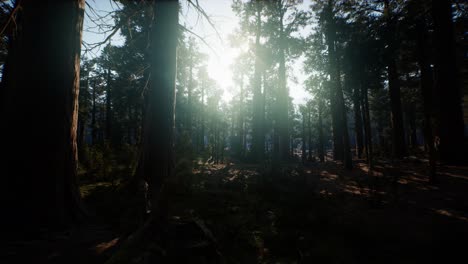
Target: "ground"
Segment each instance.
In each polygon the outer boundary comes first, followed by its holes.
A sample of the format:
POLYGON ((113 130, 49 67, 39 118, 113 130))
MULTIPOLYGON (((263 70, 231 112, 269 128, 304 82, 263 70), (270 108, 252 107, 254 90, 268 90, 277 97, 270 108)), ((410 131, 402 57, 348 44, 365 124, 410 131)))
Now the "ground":
MULTIPOLYGON (((170 243, 159 243, 160 239, 156 238, 128 256, 126 263, 160 263, 165 260, 170 263, 419 263, 452 262, 463 255, 468 241, 468 167, 438 166, 438 184, 429 184, 426 174, 427 161, 412 157, 398 162, 378 161, 370 172, 365 160, 355 160, 355 167, 352 171, 343 170, 341 164, 330 161, 323 163, 311 162, 306 164, 292 163, 273 168, 268 165, 261 166, 230 161, 225 164, 199 164, 192 174, 172 195, 170 206, 171 223, 166 234, 170 243)), ((19 246, 29 254, 27 258, 50 263, 103 263, 122 248, 122 243, 135 227, 131 225, 132 214, 125 211, 127 199, 119 186, 119 181, 83 184, 81 189, 85 200, 95 214, 94 220, 67 233, 57 234, 34 241, 18 241, 7 244, 4 256, 6 260, 18 260, 19 246)), ((120 263, 114 258, 110 263, 120 263)))

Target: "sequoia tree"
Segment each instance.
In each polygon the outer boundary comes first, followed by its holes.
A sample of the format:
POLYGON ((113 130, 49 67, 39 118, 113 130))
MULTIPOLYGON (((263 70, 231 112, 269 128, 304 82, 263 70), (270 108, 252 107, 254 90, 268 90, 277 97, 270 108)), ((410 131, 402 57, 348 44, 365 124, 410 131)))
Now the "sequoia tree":
POLYGON ((168 0, 166 1, 154 1, 153 5, 154 11, 154 18, 151 25, 150 38, 151 44, 148 52, 150 65, 150 84, 147 93, 147 105, 146 109, 143 136, 143 147, 139 162, 139 172, 148 182, 150 187, 151 203, 151 210, 155 219, 163 221, 166 215, 167 199, 167 181, 174 172, 173 144, 174 124, 175 91, 177 47, 179 31, 178 28, 178 21, 179 5, 178 0, 168 0))
POLYGON ((13 226, 21 227, 21 231, 29 229, 61 227, 77 219, 81 214, 80 197, 76 183, 77 169, 76 131, 77 125, 81 38, 85 0, 51 1, 22 0, 16 2, 20 6, 16 21, 17 31, 10 39, 10 47, 4 71, 1 92, 0 114, 2 121, 0 136, 5 139, 2 145, 2 158, 0 162, 3 179, 3 188, 1 192, 5 197, 2 211, 3 219, 13 226))

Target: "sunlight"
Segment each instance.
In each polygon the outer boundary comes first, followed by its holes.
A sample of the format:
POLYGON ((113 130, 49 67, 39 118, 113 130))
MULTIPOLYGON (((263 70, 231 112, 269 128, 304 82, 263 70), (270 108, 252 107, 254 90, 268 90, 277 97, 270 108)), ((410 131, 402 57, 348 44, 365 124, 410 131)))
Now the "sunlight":
POLYGON ((232 71, 230 67, 234 61, 235 57, 239 54, 239 50, 227 47, 222 50, 217 52, 218 54, 211 53, 209 59, 207 67, 208 67, 208 75, 213 79, 214 79, 219 86, 223 91, 222 99, 226 102, 230 101, 235 96, 239 89, 237 87, 233 87, 232 76, 232 71))

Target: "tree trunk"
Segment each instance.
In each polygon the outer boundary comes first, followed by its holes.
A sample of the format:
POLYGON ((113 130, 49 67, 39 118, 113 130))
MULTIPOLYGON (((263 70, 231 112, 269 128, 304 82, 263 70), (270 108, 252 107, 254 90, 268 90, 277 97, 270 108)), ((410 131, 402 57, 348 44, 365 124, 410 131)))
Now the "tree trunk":
POLYGON ((204 103, 205 91, 205 84, 203 80, 201 82, 201 103, 200 120, 201 130, 200 128, 199 142, 199 146, 198 150, 202 153, 205 149, 205 107, 204 103))
POLYGON ((238 127, 238 138, 239 136, 238 143, 238 152, 239 150, 238 157, 243 159, 244 155, 244 112, 243 107, 244 97, 243 76, 241 76, 240 81, 240 91, 239 106, 238 127))
POLYGON ((356 149, 356 154, 358 158, 362 158, 363 146, 363 136, 362 121, 361 104, 360 99, 361 97, 360 88, 359 84, 358 84, 354 86, 353 93, 353 106, 355 123, 355 127, 356 149))
POLYGON ((333 136, 335 141, 334 147, 334 151, 336 151, 335 158, 343 161, 345 168, 350 169, 352 168, 352 160, 350 151, 349 138, 347 127, 346 109, 344 103, 343 92, 341 86, 341 81, 339 59, 336 53, 336 48, 335 44, 336 34, 335 23, 332 10, 332 1, 329 1, 327 15, 327 21, 326 38, 328 49, 330 82, 331 88, 331 97, 335 105, 332 109, 333 136))
POLYGON ((107 142, 110 142, 112 137, 112 101, 111 84, 110 86, 111 80, 111 72, 109 68, 107 71, 106 93, 106 132, 105 137, 107 142))
POLYGON ((346 107, 344 101, 344 97, 341 85, 338 58, 336 62, 338 67, 337 72, 338 72, 337 87, 337 101, 339 109, 340 115, 341 113, 339 126, 341 126, 340 130, 342 131, 343 151, 343 161, 345 169, 352 169, 352 158, 350 150, 350 146, 348 129, 347 120, 347 114, 346 107))
POLYGON ((18 29, 16 36, 11 39, 12 43, 3 77, 0 114, 2 121, 0 136, 5 140, 2 144, 2 151, 9 154, 3 156, 0 162, 4 181, 1 195, 5 195, 3 202, 2 218, 9 225, 1 225, 16 234, 39 228, 59 228, 78 219, 83 211, 76 179, 77 173, 77 156, 76 133, 77 127, 81 37, 84 13, 84 0, 68 1, 46 1, 24 0, 16 2, 22 5, 19 18, 16 22, 18 29))
POLYGON ((308 115, 307 119, 308 123, 308 159, 310 161, 312 161, 312 135, 311 118, 311 108, 309 104, 307 108, 308 115))
POLYGON ((303 109, 302 114, 302 158, 302 162, 305 163, 306 159, 306 123, 307 116, 306 109, 303 109))
POLYGON ((397 48, 394 41, 396 31, 395 28, 395 19, 392 17, 389 0, 384 0, 384 13, 387 25, 386 28, 385 38, 387 47, 385 54, 385 58, 387 65, 388 83, 391 111, 392 146, 392 156, 399 159, 404 157, 406 155, 405 136, 403 122, 401 100, 399 76, 395 59, 397 48))
POLYGON ((323 100, 319 99, 318 106, 318 156, 321 162, 324 162, 325 159, 324 154, 325 156, 324 150, 324 146, 323 127, 323 123, 322 119, 324 104, 323 100))
POLYGON ((189 66, 189 76, 188 89, 187 104, 187 108, 186 113, 187 111, 186 120, 186 130, 191 139, 192 139, 192 110, 193 90, 193 63, 194 65, 193 56, 193 43, 194 42, 190 41, 189 52, 189 61, 190 65, 189 66))
POLYGON ((359 82, 361 93, 361 106, 363 114, 364 128, 364 133, 366 145, 366 150, 365 148, 366 156, 366 160, 369 166, 372 167, 373 163, 373 156, 372 133, 371 128, 370 113, 368 95, 368 90, 364 80, 364 73, 362 70, 359 77, 360 81, 359 82))
POLYGON ((427 59, 428 57, 428 52, 425 44, 427 40, 426 29, 424 22, 420 22, 417 29, 418 33, 417 43, 418 55, 418 62, 420 70, 420 88, 423 101, 424 117, 424 136, 425 148, 428 153, 429 159, 429 171, 430 181, 433 182, 436 180, 436 151, 434 145, 434 135, 433 131, 434 127, 433 123, 434 117, 434 96, 433 98, 434 90, 432 75, 433 76, 431 67, 427 59))
POLYGON ((333 160, 344 160, 344 150, 343 133, 341 124, 341 112, 338 106, 339 102, 337 100, 338 98, 337 83, 339 76, 337 71, 335 47, 335 37, 336 33, 335 31, 333 13, 332 11, 333 5, 332 1, 329 1, 327 7, 327 25, 325 34, 328 51, 328 55, 329 63, 328 68, 330 79, 328 83, 330 102, 332 127, 333 145, 333 160))
POLYGON ((439 151, 441 160, 447 162, 454 163, 458 163, 466 160, 464 148, 464 130, 463 113, 461 105, 461 97, 455 50, 455 45, 451 5, 451 1, 432 0, 435 38, 435 87, 437 94, 440 114, 439 119, 440 123, 438 128, 440 139, 439 151))
POLYGON ((253 90, 253 121, 252 128, 252 155, 253 161, 257 162, 261 162, 263 160, 264 148, 264 139, 262 130, 263 124, 262 100, 262 95, 261 86, 262 82, 261 77, 261 69, 260 46, 261 22, 261 11, 262 7, 260 1, 256 1, 256 28, 255 51, 255 59, 254 74, 252 86, 253 90))
POLYGON ((97 143, 97 133, 98 133, 96 117, 97 115, 97 105, 96 100, 97 96, 96 91, 96 81, 95 79, 93 83, 92 98, 92 108, 91 127, 92 141, 92 145, 96 145, 97 143))
POLYGON ((392 139, 392 156, 395 158, 401 158, 406 155, 405 138, 404 128, 403 124, 402 111, 400 90, 399 79, 395 61, 391 58, 388 67, 388 82, 390 99, 391 111, 391 117, 392 139))
MULTIPOLYGON (((278 82, 279 96, 278 100, 279 114, 278 118, 279 146, 280 157, 282 160, 286 160, 289 158, 288 143, 289 139, 288 120, 288 97, 289 99, 288 91, 286 85, 286 71, 285 60, 284 47, 280 44, 279 59, 279 67, 278 69, 279 73, 278 82)), ((283 38, 282 25, 281 23, 281 32, 280 43, 282 43, 284 42, 283 38)))
POLYGON ((148 182, 150 187, 151 205, 151 214, 155 220, 165 222, 167 217, 168 197, 168 181, 171 180, 174 170, 174 152, 173 148, 174 132, 175 85, 176 75, 176 53, 179 33, 178 22, 179 5, 178 0, 155 1, 154 6, 155 12, 151 30, 151 45, 149 50, 151 67, 150 84, 147 96, 148 96, 143 135, 143 148, 139 163, 140 171, 148 182))

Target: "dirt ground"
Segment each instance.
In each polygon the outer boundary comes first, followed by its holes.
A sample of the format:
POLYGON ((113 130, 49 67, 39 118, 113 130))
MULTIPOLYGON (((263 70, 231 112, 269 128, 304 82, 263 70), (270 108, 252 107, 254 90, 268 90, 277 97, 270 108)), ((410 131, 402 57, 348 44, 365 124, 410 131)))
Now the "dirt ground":
MULTIPOLYGON (((171 250, 152 242, 130 258, 129 263, 454 263, 464 258, 468 237, 468 167, 458 166, 438 166, 438 184, 429 185, 426 166, 427 162, 413 157, 398 162, 378 161, 371 171, 363 160, 355 160, 354 170, 343 170, 341 164, 332 161, 284 164, 276 167, 230 162, 226 164, 206 164, 198 166, 189 178, 184 179, 185 184, 172 195, 170 205, 172 244, 183 243, 183 247, 173 245, 171 250), (154 255, 165 256, 156 259, 154 255), (192 244, 185 242, 195 240, 192 244)), ((82 186, 82 192, 86 201, 96 214, 93 220, 65 232, 44 235, 32 241, 12 240, 3 245, 0 257, 1 263, 104 263, 116 252, 128 233, 122 231, 121 225, 128 227, 124 219, 132 216, 125 215, 122 200, 127 200, 118 193, 118 183, 89 183, 82 186)))

